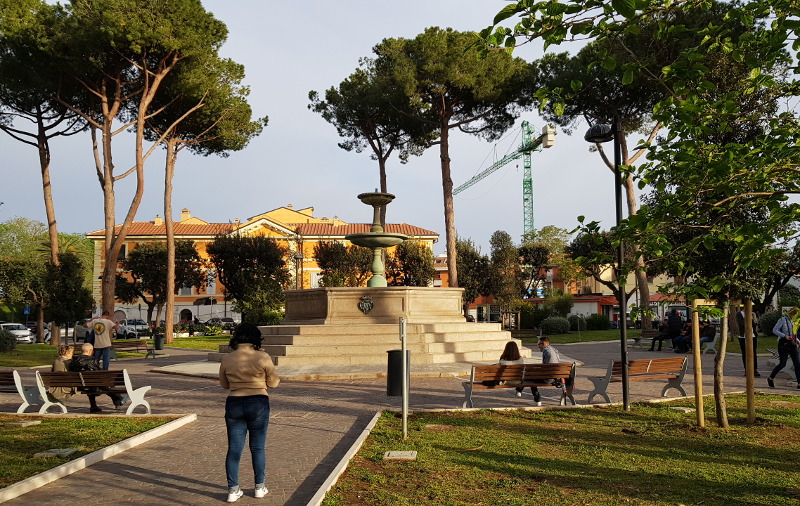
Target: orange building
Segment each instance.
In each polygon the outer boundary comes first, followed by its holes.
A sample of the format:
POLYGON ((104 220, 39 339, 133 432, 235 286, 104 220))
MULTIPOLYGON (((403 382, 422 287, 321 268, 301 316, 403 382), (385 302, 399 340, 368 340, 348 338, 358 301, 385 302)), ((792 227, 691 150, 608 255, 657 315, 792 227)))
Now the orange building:
MULTIPOLYGON (((288 250, 287 266, 296 280, 297 288, 319 288, 321 273, 314 257, 314 247, 321 242, 337 242, 350 245, 344 238, 347 234, 369 232, 371 224, 342 222, 339 218, 313 217, 313 207, 296 210, 291 204, 252 217, 243 222, 237 219, 229 223, 210 223, 191 215, 188 209, 182 209, 180 220, 174 224, 175 240, 192 240, 201 258, 207 258, 206 245, 221 234, 240 234, 246 236, 263 236, 272 238, 288 250)), ((232 312, 229 302, 225 300, 225 288, 214 278, 213 267, 209 267, 209 285, 203 290, 191 287, 181 287, 175 299, 174 322, 187 321, 196 317, 203 321, 213 317, 239 316, 232 312)), ((166 242, 166 232, 163 218, 157 217, 152 221, 132 223, 120 254, 120 261, 138 244, 166 242)), ((104 230, 97 230, 86 235, 94 244, 92 293, 96 301, 101 300, 101 286, 100 279, 105 263, 105 243, 104 230)), ((436 232, 404 223, 385 225, 386 232, 405 234, 432 249, 439 236, 436 232)), ((125 312, 129 318, 145 318, 147 306, 143 303, 126 304, 120 303, 116 306, 125 312)))

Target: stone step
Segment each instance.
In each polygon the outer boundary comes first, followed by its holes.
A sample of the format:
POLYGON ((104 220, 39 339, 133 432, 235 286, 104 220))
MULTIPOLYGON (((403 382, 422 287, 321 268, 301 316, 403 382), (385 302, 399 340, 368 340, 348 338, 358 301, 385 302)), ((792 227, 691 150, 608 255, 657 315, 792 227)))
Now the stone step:
MULTIPOLYGON (((389 334, 399 335, 399 324, 368 324, 366 325, 279 325, 259 327, 263 335, 322 335, 337 334, 354 336, 358 335, 389 334)), ((406 330, 408 334, 447 332, 504 332, 499 323, 465 323, 424 323, 408 324, 406 330)))
MULTIPOLYGON (((512 339, 508 332, 485 333, 475 332, 465 332, 463 333, 439 333, 407 334, 406 338, 408 343, 441 343, 459 341, 501 341, 505 343, 512 339)), ((322 346, 344 344, 352 344, 355 336, 348 334, 332 334, 330 335, 268 335, 263 337, 263 345, 309 345, 316 344, 322 346)), ((363 337, 362 341, 373 344, 382 343, 394 343, 399 342, 399 335, 393 334, 373 334, 363 337)))

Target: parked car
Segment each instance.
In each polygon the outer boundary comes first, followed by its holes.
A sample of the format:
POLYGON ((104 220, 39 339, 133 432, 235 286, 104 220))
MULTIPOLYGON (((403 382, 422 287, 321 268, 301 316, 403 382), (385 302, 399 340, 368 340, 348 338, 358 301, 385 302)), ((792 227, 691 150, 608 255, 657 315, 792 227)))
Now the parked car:
POLYGON ((34 334, 23 324, 17 323, 0 323, 0 328, 9 332, 15 336, 17 343, 22 344, 32 344, 35 340, 34 334))
POLYGON ((79 321, 75 322, 74 327, 74 332, 76 339, 80 340, 84 340, 89 330, 88 325, 87 327, 86 323, 89 319, 84 319, 79 321))
MULTIPOLYGON (((74 329, 73 327, 69 327, 65 324, 60 324, 60 336, 63 338, 71 337, 73 335, 74 329)), ((51 334, 49 324, 45 324, 44 337, 44 342, 49 344, 51 340, 51 334)))
POLYGON ((149 331, 149 327, 145 321, 140 319, 125 319, 118 321, 119 327, 117 330, 117 339, 134 339, 138 338, 140 334, 143 334, 149 331))
POLYGON ((474 315, 467 315, 465 316, 466 322, 475 322, 475 318, 474 315))
POLYGON ((29 321, 24 325, 35 335, 38 327, 38 323, 35 321, 29 321))

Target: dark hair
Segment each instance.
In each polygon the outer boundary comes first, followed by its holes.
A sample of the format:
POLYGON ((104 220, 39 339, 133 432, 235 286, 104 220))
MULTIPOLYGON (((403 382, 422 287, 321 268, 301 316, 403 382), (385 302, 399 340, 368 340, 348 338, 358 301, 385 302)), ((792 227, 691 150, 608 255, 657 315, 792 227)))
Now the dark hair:
POLYGON ((543 336, 538 338, 538 343, 542 343, 542 344, 546 343, 549 344, 550 342, 550 341, 549 337, 545 336, 543 336))
POLYGON ((257 326, 251 323, 242 323, 236 328, 232 337, 229 343, 230 348, 234 350, 237 349, 238 345, 243 343, 246 344, 251 344, 255 350, 260 349, 262 341, 261 332, 257 326))
POLYGON ((521 357, 516 341, 509 341, 506 345, 502 355, 501 354, 500 360, 519 360, 521 357))

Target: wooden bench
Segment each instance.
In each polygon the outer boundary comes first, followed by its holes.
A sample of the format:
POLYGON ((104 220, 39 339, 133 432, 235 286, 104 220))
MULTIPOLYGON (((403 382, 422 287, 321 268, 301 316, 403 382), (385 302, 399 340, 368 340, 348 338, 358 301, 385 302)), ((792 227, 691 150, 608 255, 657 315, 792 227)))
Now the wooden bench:
MULTIPOLYGON (((649 339, 652 347, 653 341, 661 336, 662 332, 658 330, 642 330, 640 336, 631 338, 634 340, 633 346, 641 348, 644 343, 644 340, 649 339)), ((669 342, 671 348, 672 344, 671 339, 664 338, 663 340, 669 342)))
POLYGON ((0 372, 0 392, 7 393, 15 393, 19 394, 23 401, 19 408, 17 409, 17 413, 24 413, 28 407, 41 404, 38 391, 35 387, 27 387, 23 386, 19 373, 15 370, 11 371, 4 371, 0 372))
POLYGON ((527 387, 537 387, 554 386, 552 379, 562 379, 564 383, 561 394, 560 405, 565 405, 568 397, 574 406, 573 392, 575 375, 575 363, 564 363, 540 364, 496 365, 476 365, 472 367, 469 381, 462 382, 465 392, 465 399, 462 408, 473 408, 472 395, 474 389, 493 389, 527 387), (482 382, 499 383, 488 385, 482 382))
POLYGON ((117 360, 116 351, 137 351, 139 352, 144 351, 146 352, 145 358, 152 356, 155 359, 155 348, 148 344, 147 340, 119 340, 117 341, 112 341, 111 348, 109 351, 109 358, 112 359, 117 360))
POLYGON ((53 406, 59 407, 64 414, 68 411, 64 404, 48 394, 48 388, 55 387, 75 388, 78 393, 106 394, 113 393, 127 395, 130 400, 130 405, 125 414, 130 415, 140 405, 145 407, 147 414, 151 413, 150 405, 144 398, 146 392, 150 390, 152 386, 147 386, 134 389, 126 369, 119 371, 108 370, 73 372, 36 372, 36 382, 39 394, 44 401, 39 411, 40 414, 44 414, 53 406))
MULTIPOLYGON (((680 392, 683 397, 687 395, 681 384, 686 372, 688 362, 685 356, 664 358, 628 360, 628 376, 629 382, 644 381, 667 380, 667 385, 663 388, 661 396, 666 397, 667 391, 674 388, 680 392)), ((589 395, 587 403, 590 403, 595 395, 601 395, 607 402, 611 402, 606 392, 610 382, 622 382, 622 361, 611 361, 605 376, 599 377, 589 377, 595 387, 589 395)))

